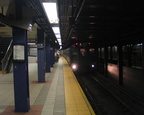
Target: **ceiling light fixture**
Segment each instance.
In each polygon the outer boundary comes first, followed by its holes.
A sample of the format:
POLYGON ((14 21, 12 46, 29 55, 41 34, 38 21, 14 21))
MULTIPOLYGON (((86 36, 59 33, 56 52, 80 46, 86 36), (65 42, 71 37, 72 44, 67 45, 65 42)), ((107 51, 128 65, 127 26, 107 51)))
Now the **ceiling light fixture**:
POLYGON ((52 2, 44 2, 42 3, 48 18, 51 24, 52 23, 58 23, 59 22, 58 18, 57 11, 56 3, 52 2))
POLYGON ((59 22, 57 10, 57 3, 55 2, 44 2, 42 3, 45 11, 47 15, 47 17, 51 25, 52 26, 54 26, 51 24, 57 24, 57 27, 52 27, 53 31, 55 35, 60 46, 60 50, 62 48, 61 35, 60 36, 59 22))

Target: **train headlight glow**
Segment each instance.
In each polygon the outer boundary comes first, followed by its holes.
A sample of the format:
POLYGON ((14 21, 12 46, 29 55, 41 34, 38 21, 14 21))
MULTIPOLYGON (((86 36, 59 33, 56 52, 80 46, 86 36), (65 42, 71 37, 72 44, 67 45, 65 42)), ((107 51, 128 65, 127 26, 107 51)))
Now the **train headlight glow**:
POLYGON ((93 64, 90 66, 93 68, 96 66, 93 64))
POLYGON ((76 71, 78 69, 78 65, 76 64, 72 64, 71 66, 72 70, 76 71))

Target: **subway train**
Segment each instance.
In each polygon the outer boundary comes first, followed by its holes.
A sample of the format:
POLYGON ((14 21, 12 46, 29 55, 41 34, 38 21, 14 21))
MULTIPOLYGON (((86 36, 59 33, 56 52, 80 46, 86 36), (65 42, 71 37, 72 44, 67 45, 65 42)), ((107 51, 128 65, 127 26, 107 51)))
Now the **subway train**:
POLYGON ((81 74, 90 73, 88 72, 93 72, 95 68, 95 51, 93 47, 92 48, 90 44, 92 43, 77 43, 73 45, 69 48, 62 51, 63 56, 66 58, 71 67, 74 72, 81 74))
MULTIPOLYGON (((119 62, 118 45, 116 44, 110 44, 106 46, 108 47, 102 46, 95 46, 90 44, 92 43, 76 43, 69 48, 62 51, 63 56, 66 58, 70 65, 73 71, 78 73, 81 74, 85 74, 98 73, 104 77, 106 77, 110 80, 119 85, 120 79, 119 62), (107 50, 107 54, 106 51, 104 51, 107 50), (107 74, 104 73, 108 72, 107 73, 107 74)), ((144 70, 144 44, 141 42, 135 42, 131 43, 125 43, 121 45, 122 52, 121 56, 122 60, 121 65, 122 63, 122 68, 121 75, 123 76, 122 85, 125 89, 126 90, 138 95, 141 97, 144 97, 144 76, 143 78, 144 70)))

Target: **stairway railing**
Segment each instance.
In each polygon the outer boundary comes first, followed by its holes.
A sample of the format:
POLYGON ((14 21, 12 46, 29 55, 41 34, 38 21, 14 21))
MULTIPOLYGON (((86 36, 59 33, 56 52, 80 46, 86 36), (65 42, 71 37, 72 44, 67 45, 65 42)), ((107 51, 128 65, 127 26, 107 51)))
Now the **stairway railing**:
POLYGON ((13 40, 12 39, 7 50, 3 59, 2 60, 2 73, 5 73, 8 65, 9 60, 12 54, 12 44, 13 40))

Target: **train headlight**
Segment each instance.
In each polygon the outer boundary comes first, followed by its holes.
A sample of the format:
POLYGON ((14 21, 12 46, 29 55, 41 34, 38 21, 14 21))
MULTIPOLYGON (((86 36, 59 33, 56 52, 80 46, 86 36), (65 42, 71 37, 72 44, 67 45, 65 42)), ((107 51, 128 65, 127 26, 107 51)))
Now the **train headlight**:
POLYGON ((96 66, 93 64, 90 66, 93 68, 96 66))
POLYGON ((72 70, 76 71, 78 69, 78 65, 76 64, 72 64, 71 66, 72 70))

